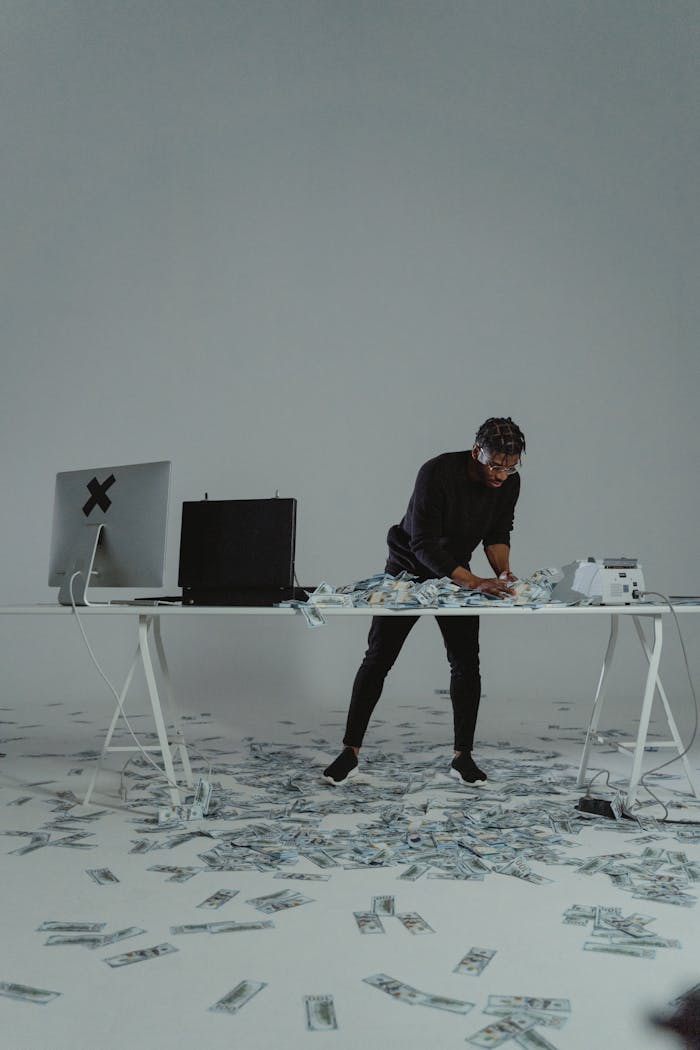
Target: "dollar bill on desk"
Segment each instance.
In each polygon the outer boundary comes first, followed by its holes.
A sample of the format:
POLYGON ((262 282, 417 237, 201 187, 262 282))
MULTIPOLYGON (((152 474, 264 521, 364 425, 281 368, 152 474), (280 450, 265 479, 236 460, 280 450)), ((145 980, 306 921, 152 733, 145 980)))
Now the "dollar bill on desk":
POLYGON ((10 998, 27 1002, 43 1005, 49 1002, 62 994, 62 993, 26 986, 22 984, 2 981, 0 984, 0 995, 10 998))
POLYGON ((210 932, 208 923, 197 923, 195 924, 186 924, 174 925, 170 927, 170 935, 180 935, 200 933, 208 933, 210 932))
POLYGON ((332 995, 310 995, 303 998, 306 1018, 306 1027, 308 1031, 321 1031, 334 1030, 338 1028, 333 997, 332 995))
POLYGON ((496 954, 495 950, 473 947, 469 951, 460 961, 455 968, 453 972, 475 976, 479 976, 496 954))
POLYGON ((267 982, 263 982, 248 980, 242 980, 228 993, 209 1008, 209 1011, 235 1014, 256 995, 267 986, 267 982))
POLYGON ((386 932, 379 915, 374 912, 353 912, 354 917, 358 928, 361 934, 383 934, 386 932))
POLYGON ((148 948, 136 950, 116 956, 109 957, 103 960, 111 967, 116 968, 161 957, 178 951, 178 949, 168 943, 164 943, 148 948))

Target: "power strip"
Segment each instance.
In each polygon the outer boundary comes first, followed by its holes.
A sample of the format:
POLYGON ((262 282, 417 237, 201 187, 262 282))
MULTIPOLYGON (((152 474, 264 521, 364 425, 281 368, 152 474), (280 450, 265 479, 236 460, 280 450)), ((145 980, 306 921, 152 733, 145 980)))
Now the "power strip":
POLYGON ((576 808, 580 811, 606 817, 617 821, 618 817, 611 802, 607 800, 589 797, 584 796, 580 798, 576 808))

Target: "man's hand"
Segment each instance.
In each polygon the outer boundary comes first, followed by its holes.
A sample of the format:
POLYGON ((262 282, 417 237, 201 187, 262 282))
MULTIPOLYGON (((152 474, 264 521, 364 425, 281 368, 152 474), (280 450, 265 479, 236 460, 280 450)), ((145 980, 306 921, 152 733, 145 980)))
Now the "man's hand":
POLYGON ((509 579, 500 578, 475 578, 475 582, 470 586, 475 589, 487 594, 492 594, 496 596, 503 596, 513 594, 509 579))

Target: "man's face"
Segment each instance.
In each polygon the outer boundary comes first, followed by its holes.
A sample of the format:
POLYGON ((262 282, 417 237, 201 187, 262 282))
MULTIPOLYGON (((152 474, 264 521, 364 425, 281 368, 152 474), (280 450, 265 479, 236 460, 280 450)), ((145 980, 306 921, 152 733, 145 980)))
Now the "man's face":
POLYGON ((509 454, 501 452, 494 452, 475 444, 471 452, 479 481, 490 488, 500 488, 508 476, 515 471, 520 461, 520 456, 516 454, 509 454))

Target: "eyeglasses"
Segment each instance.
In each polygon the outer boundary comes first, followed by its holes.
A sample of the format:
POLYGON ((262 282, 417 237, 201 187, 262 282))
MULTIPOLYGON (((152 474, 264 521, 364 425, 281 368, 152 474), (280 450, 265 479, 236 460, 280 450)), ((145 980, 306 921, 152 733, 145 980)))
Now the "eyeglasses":
POLYGON ((489 461, 483 448, 478 445, 479 451, 478 461, 484 466, 493 474, 501 473, 510 476, 518 472, 519 468, 519 464, 512 466, 508 466, 504 464, 497 464, 489 461))

